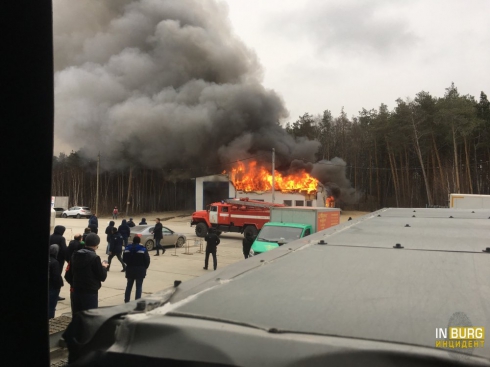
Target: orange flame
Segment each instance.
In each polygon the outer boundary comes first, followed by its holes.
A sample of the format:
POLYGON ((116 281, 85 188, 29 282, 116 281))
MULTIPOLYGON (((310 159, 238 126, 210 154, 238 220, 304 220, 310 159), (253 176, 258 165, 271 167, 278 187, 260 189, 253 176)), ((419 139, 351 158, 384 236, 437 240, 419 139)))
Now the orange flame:
MULTIPOLYGON (((233 168, 231 172, 230 178, 237 190, 246 192, 261 191, 270 191, 272 188, 272 176, 270 172, 262 166, 258 166, 256 161, 251 161, 246 166, 242 162, 238 162, 237 167, 233 168)), ((305 192, 309 194, 316 192, 318 183, 318 181, 303 170, 294 175, 290 175, 284 176, 276 170, 275 173, 275 190, 284 191, 290 191, 305 192)))

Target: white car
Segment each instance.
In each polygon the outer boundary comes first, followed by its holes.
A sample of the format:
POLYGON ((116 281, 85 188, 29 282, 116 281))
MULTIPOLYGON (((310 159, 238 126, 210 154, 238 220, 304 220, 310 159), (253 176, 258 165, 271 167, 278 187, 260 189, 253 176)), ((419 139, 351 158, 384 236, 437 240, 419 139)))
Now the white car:
POLYGON ((72 217, 80 218, 82 217, 89 218, 93 215, 92 214, 89 207, 81 206, 74 206, 63 212, 62 215, 63 218, 72 217))

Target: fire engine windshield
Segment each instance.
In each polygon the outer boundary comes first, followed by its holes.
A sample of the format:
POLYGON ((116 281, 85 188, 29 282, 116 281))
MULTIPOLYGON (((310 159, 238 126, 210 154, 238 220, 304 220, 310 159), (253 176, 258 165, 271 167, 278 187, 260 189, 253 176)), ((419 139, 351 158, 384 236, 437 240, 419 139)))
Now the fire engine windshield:
POLYGON ((285 242, 289 242, 300 238, 303 229, 295 227, 288 227, 280 226, 282 227, 268 226, 264 226, 260 232, 257 239, 260 241, 277 242, 281 239, 285 239, 285 242))

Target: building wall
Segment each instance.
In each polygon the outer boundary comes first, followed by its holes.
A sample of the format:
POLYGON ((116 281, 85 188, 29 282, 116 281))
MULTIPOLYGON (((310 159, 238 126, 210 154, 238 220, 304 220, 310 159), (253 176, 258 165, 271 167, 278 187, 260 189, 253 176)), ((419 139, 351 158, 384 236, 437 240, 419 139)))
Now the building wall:
MULTIPOLYGON (((254 192, 250 192, 236 191, 234 186, 229 180, 228 175, 224 174, 220 175, 216 175, 200 177, 196 178, 196 211, 205 209, 203 204, 204 196, 204 182, 228 182, 229 186, 229 198, 245 198, 247 197, 252 200, 257 200, 261 201, 272 202, 272 192, 268 191, 260 193, 254 192)), ((318 193, 310 195, 298 193, 291 193, 275 192, 275 203, 284 204, 294 207, 300 206, 325 207, 325 195, 323 187, 319 187, 318 193)), ((221 200, 228 199, 224 197, 221 200)))

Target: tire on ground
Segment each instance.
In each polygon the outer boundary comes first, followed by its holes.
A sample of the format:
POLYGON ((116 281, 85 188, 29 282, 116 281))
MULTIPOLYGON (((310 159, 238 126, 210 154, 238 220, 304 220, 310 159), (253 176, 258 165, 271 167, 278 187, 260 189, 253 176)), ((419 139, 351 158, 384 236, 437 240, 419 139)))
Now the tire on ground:
POLYGON ((258 232, 257 228, 255 226, 251 225, 250 225, 246 227, 243 233, 245 238, 246 237, 250 236, 253 237, 257 236, 258 232))
POLYGON ((147 250, 148 251, 149 251, 153 250, 154 246, 154 241, 152 240, 148 240, 145 242, 145 246, 147 250))
POLYGON ((176 242, 177 247, 181 248, 181 246, 182 248, 185 242, 185 239, 183 237, 179 237, 177 240, 177 244, 176 242))
POLYGON ((195 230, 196 236, 201 237, 205 237, 208 232, 208 228, 206 224, 202 222, 201 222, 197 224, 195 230))

